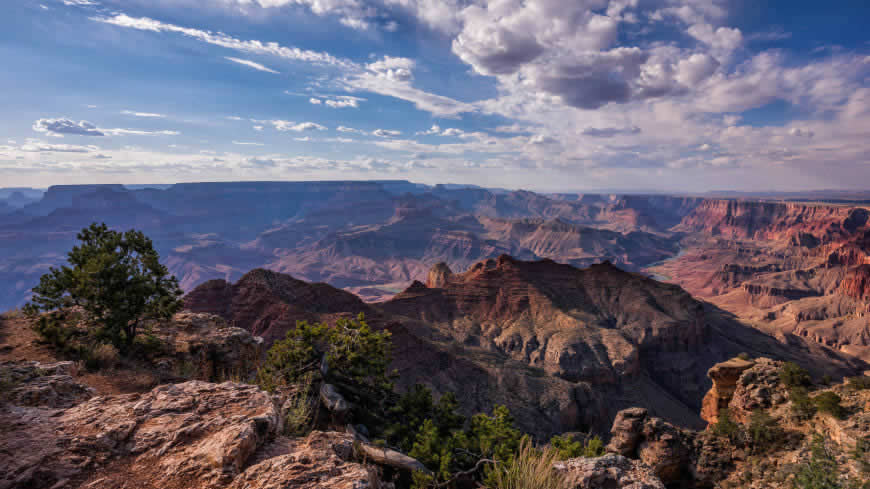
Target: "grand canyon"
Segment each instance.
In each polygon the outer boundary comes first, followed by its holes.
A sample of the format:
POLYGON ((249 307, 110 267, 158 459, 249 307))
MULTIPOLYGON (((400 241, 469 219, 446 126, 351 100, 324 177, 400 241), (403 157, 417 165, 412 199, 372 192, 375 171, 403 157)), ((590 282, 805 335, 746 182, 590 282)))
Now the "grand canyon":
POLYGON ((870 489, 870 82, 869 1, 700 0, 0 0, 0 475, 0 489, 870 489))
MULTIPOLYGON (((737 357, 750 359, 742 369, 762 368, 776 389, 776 366, 786 362, 804 367, 812 378, 836 382, 870 369, 870 323, 864 318, 870 299, 869 212, 861 203, 777 201, 768 197, 742 198, 666 195, 543 194, 446 185, 427 186, 404 181, 210 183, 130 188, 119 185, 54 186, 42 193, 31 189, 9 190, 2 217, 4 308, 20 307, 48 267, 61 265, 79 230, 96 220, 118 229, 136 228, 145 231, 184 290, 184 309, 208 330, 224 323, 240 329, 232 341, 178 329, 219 351, 218 358, 255 358, 303 321, 327 323, 363 314, 375 329, 391 332, 398 389, 407 391, 422 383, 438 395, 455 392, 461 413, 490 412, 497 404, 508 407, 518 427, 542 441, 560 433, 582 432, 613 436, 609 449, 627 456, 638 448, 615 448, 618 438, 642 436, 619 431, 639 429, 651 437, 666 436, 655 430, 685 430, 678 460, 655 460, 652 477, 672 484, 706 487, 736 476, 744 461, 728 460, 729 469, 704 466, 709 451, 722 450, 704 429, 731 400, 729 393, 742 372, 726 373, 737 357), (627 428, 625 416, 643 416, 627 428), (641 428, 647 415, 657 428, 641 428), (659 471, 655 463, 677 465, 659 471)), ((7 359, 35 359, 21 320, 7 315, 3 332, 9 344, 1 354, 7 359)), ((205 378, 215 378, 217 366, 208 363, 205 378)), ((766 390, 761 405, 776 406, 766 390)), ((237 369, 239 360, 221 360, 237 369)), ((97 384, 108 393, 120 389, 97 384)), ((742 407, 746 421, 753 408, 742 407)), ((176 343, 180 333, 166 333, 176 343)))

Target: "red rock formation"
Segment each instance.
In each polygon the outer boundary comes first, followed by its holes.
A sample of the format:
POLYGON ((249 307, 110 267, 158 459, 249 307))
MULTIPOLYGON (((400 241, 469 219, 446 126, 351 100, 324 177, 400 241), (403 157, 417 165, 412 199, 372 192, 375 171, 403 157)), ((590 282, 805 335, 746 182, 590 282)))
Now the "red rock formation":
POLYGON ((810 234, 822 242, 836 241, 853 234, 868 224, 868 213, 865 209, 840 206, 729 200, 705 200, 683 219, 676 229, 683 231, 699 232, 732 238, 776 240, 796 237, 801 242, 801 234, 810 234))
POLYGON ((853 268, 848 271, 840 284, 838 292, 841 294, 863 302, 870 302, 870 264, 864 264, 853 268))
POLYGON ((708 375, 713 382, 713 386, 704 397, 702 404, 701 417, 711 425, 718 422, 720 412, 728 407, 736 389, 738 380, 743 372, 753 366, 755 362, 743 360, 739 358, 734 358, 725 362, 719 363, 710 368, 708 375))
POLYGON ((294 328, 297 321, 330 321, 339 316, 354 316, 360 313, 372 313, 371 308, 354 295, 326 284, 318 283, 310 284, 287 275, 257 268, 247 274, 233 285, 221 280, 212 280, 201 285, 185 296, 185 307, 195 312, 205 312, 220 315, 232 325, 236 325, 264 338, 267 345, 284 337, 287 331, 294 328))

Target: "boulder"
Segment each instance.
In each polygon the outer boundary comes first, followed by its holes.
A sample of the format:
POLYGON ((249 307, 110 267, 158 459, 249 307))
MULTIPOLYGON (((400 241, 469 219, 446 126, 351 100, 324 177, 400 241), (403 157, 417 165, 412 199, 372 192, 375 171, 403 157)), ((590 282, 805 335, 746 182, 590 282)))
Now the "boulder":
POLYGON ((629 408, 618 413, 614 421, 611 431, 612 439, 605 449, 609 452, 640 460, 659 478, 666 483, 678 481, 684 477, 689 459, 690 434, 659 418, 650 416, 644 408, 629 408))
POLYGON ((64 408, 71 407, 94 396, 94 390, 75 381, 72 375, 75 371, 75 364, 71 362, 42 363, 34 361, 28 362, 8 362, 0 363, 0 380, 7 385, 8 391, 0 395, 0 402, 8 402, 14 405, 51 408, 64 408))
POLYGON ((288 488, 301 489, 376 489, 381 487, 377 472, 372 468, 352 460, 354 440, 352 435, 345 433, 314 431, 305 438, 286 440, 283 453, 270 457, 251 466, 240 475, 229 485, 229 489, 284 489, 288 488))
POLYGON ((197 381, 163 385, 147 393, 96 397, 64 411, 29 407, 12 406, 0 413, 0 425, 7 427, 0 443, 0 488, 23 487, 49 487, 66 479, 76 480, 91 488, 119 487, 123 484, 133 487, 223 487, 243 470, 253 453, 275 434, 280 424, 278 413, 268 394, 253 386, 235 383, 215 384, 197 381))
POLYGON ((780 380, 780 371, 783 363, 767 358, 757 358, 752 367, 743 371, 738 379, 736 387, 728 404, 729 411, 735 421, 746 423, 754 409, 767 409, 784 402, 788 399, 787 390, 780 380))
POLYGON ((581 457, 554 464, 554 469, 565 473, 573 487, 577 489, 665 489, 664 483, 655 476, 651 470, 640 462, 617 454, 608 454, 601 457, 591 458, 581 457))

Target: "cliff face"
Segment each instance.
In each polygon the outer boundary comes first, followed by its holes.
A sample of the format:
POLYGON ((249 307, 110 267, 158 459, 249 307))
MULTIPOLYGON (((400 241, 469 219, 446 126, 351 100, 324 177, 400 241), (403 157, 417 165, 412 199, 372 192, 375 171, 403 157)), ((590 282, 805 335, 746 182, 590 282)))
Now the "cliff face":
MULTIPOLYGON (((501 255, 498 259, 479 262, 463 274, 452 274, 441 264, 430 272, 429 287, 412 287, 381 306, 389 313, 442 324, 458 342, 469 343, 504 354, 567 380, 612 383, 623 377, 640 374, 642 352, 681 353, 691 354, 697 351, 706 333, 702 307, 681 289, 625 272, 607 263, 579 269, 549 261, 525 262, 501 255)), ((650 357, 645 364, 655 370, 655 361, 650 357)))
POLYGON ((702 232, 711 235, 733 238, 774 240, 796 238, 800 243, 802 235, 811 235, 823 242, 834 241, 854 233, 859 229, 867 225, 869 213, 866 209, 836 206, 728 200, 704 200, 687 215, 676 228, 681 231, 702 232))
POLYGON ((843 279, 840 283, 838 293, 865 303, 870 301, 870 265, 864 264, 853 268, 848 271, 843 279))

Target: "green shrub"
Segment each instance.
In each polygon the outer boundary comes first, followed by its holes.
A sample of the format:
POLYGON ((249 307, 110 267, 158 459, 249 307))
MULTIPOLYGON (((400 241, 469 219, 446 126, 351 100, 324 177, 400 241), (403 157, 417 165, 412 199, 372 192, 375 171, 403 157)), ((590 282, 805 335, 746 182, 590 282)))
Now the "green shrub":
POLYGON ((737 357, 742 360, 747 361, 752 360, 752 356, 745 352, 743 352, 739 354, 738 353, 737 357))
POLYGON ((597 457, 604 454, 604 445, 602 440, 597 435, 580 440, 569 436, 556 435, 551 438, 550 443, 553 449, 557 452, 559 460, 566 460, 571 458, 584 457, 597 457))
POLYGON ((861 376, 851 377, 847 379, 848 387, 853 390, 861 390, 870 389, 870 376, 865 375, 861 376))
POLYGON ((813 399, 813 403, 820 412, 826 413, 838 419, 843 418, 845 411, 841 404, 841 400, 840 396, 833 392, 827 391, 818 395, 813 399))
POLYGON ((783 364, 779 374, 781 382, 788 388, 807 387, 811 385, 812 381, 808 371, 805 369, 792 362, 787 362, 783 364))
POLYGON ((833 456, 826 448, 824 438, 818 434, 814 434, 811 444, 811 458, 800 466, 796 472, 793 487, 796 489, 841 489, 842 487, 839 480, 836 461, 833 456))
POLYGON ((495 465, 491 470, 491 475, 486 487, 490 489, 569 489, 573 487, 566 474, 555 471, 552 467, 554 462, 558 459, 558 451, 546 447, 542 450, 535 449, 529 440, 523 440, 515 456, 506 462, 495 465))
POLYGON ((67 355, 79 353, 78 346, 75 341, 81 334, 75 327, 67 325, 67 316, 59 310, 36 318, 32 328, 42 342, 49 345, 58 352, 67 355))
POLYGON ((740 425, 733 421, 731 417, 730 412, 726 407, 725 409, 720 410, 717 421, 712 427, 712 431, 715 436, 728 439, 733 443, 737 443, 741 441, 743 431, 740 425))
POLYGON ((791 401, 791 412, 798 420, 807 420, 813 417, 816 412, 816 405, 809 397, 806 388, 800 387, 795 387, 789 390, 789 397, 791 401))
POLYGON ((767 414, 765 411, 759 409, 752 412, 747 429, 748 440, 754 453, 760 453, 773 447, 781 437, 781 430, 776 419, 767 414))

